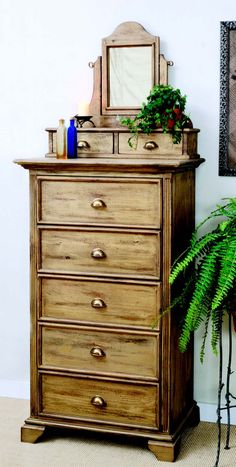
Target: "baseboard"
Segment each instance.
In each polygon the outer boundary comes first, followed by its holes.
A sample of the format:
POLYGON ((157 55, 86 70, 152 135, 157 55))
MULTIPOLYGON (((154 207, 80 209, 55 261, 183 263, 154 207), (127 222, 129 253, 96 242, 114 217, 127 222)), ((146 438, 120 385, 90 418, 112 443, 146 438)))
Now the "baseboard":
POLYGON ((0 397, 7 397, 19 399, 30 399, 30 383, 27 381, 7 380, 0 380, 0 397))
MULTIPOLYGON (((211 404, 203 403, 198 402, 197 405, 199 406, 200 412, 200 419, 201 421, 212 422, 216 422, 217 420, 217 407, 215 404, 211 404)), ((232 425, 236 425, 236 408, 232 408, 230 412, 230 417, 231 423, 232 425)), ((226 410, 221 410, 222 424, 227 423, 227 417, 226 410)), ((231 405, 235 405, 233 400, 231 405)), ((222 406, 223 408, 223 403, 222 406)))

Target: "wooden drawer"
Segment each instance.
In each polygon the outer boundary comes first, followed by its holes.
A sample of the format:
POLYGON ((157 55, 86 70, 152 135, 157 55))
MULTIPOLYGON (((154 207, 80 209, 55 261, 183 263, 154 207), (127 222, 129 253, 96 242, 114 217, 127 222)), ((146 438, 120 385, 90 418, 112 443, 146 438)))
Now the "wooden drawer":
POLYGON ((159 228, 161 224, 161 180, 149 181, 119 180, 121 181, 107 180, 97 181, 93 179, 78 179, 51 177, 46 179, 39 178, 39 203, 38 215, 39 221, 44 223, 99 224, 113 224, 143 226, 159 228))
POLYGON ((113 133, 109 132, 100 132, 102 133, 96 132, 92 133, 79 131, 77 134, 78 144, 78 157, 82 153, 91 154, 95 154, 93 153, 100 154, 98 153, 112 154, 114 145, 113 142, 113 133))
POLYGON ((51 229, 40 229, 41 249, 41 261, 40 268, 45 271, 54 271, 70 273, 77 273, 100 274, 118 276, 126 275, 136 277, 160 277, 160 232, 144 231, 134 232, 93 230, 51 229))
POLYGON ((179 156, 183 154, 183 146, 182 141, 177 144, 173 144, 172 138, 170 134, 158 133, 151 133, 150 135, 144 134, 140 134, 138 137, 137 146, 135 149, 130 147, 127 140, 131 137, 130 133, 119 133, 119 154, 123 154, 132 155, 136 157, 139 155, 143 156, 144 155, 156 155, 154 156, 163 155, 168 155, 169 158, 179 156))
POLYGON ((104 422, 114 424, 158 428, 159 423, 158 410, 159 401, 158 386, 154 385, 136 383, 113 382, 106 380, 88 379, 48 374, 43 374, 41 382, 42 400, 41 415, 80 420, 92 420, 99 423, 104 422), (92 405, 96 403, 101 405, 92 405))
POLYGON ((155 321, 158 329, 159 325, 158 317, 160 310, 160 284, 134 284, 94 281, 75 280, 63 278, 43 277, 40 280, 40 299, 41 309, 40 316, 43 318, 62 320, 67 320, 106 324, 110 325, 135 326, 151 328, 155 321))
POLYGON ((42 367, 50 369, 55 368, 63 370, 74 370, 79 372, 119 374, 135 377, 147 377, 157 379, 159 375, 158 367, 159 355, 159 336, 152 333, 130 332, 112 332, 98 329, 100 328, 90 329, 76 326, 72 327, 65 327, 53 325, 40 325, 41 333, 41 346, 42 350, 41 363, 42 367))

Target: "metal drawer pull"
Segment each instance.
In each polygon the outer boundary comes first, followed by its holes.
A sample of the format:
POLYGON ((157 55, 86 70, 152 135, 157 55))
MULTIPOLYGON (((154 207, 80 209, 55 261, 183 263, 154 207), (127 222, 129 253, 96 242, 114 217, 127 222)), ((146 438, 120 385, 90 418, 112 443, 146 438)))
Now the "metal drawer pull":
POLYGON ((86 141, 82 141, 84 140, 78 142, 78 148, 81 149, 88 149, 90 146, 88 142, 86 141))
POLYGON ((101 199, 97 198, 93 200, 91 204, 91 208, 92 207, 96 209, 101 209, 106 207, 106 203, 101 199))
POLYGON ((98 347, 94 347, 90 350, 90 354, 94 357, 99 358, 105 357, 106 355, 103 349, 102 348, 97 346, 98 347))
POLYGON ((106 253, 101 249, 100 248, 96 248, 92 250, 91 254, 92 258, 97 259, 104 259, 106 257, 106 253))
POLYGON ((154 141, 147 141, 144 146, 144 149, 151 150, 156 149, 154 148, 158 148, 158 146, 156 142, 154 141))
POLYGON ((91 301, 91 306, 94 308, 106 308, 107 305, 106 304, 103 300, 99 298, 96 298, 91 301))
POLYGON ((94 396, 91 400, 91 404, 97 407, 106 407, 107 405, 106 401, 101 397, 98 395, 94 396))

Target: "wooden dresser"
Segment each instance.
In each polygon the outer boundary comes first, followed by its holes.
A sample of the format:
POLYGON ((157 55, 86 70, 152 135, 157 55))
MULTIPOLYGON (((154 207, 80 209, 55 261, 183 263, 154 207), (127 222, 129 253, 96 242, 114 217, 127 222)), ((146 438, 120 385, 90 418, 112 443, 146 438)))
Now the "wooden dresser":
MULTIPOLYGON (((99 59, 94 70, 96 84, 91 107, 95 127, 78 129, 78 160, 56 160, 55 155, 55 129, 49 129, 49 158, 15 161, 20 165, 29 170, 31 201, 31 412, 22 429, 22 441, 35 442, 49 426, 141 437, 158 459, 172 461, 176 458, 181 435, 186 425, 197 423, 199 419, 198 409, 193 399, 193 357, 191 348, 183 354, 178 351, 179 319, 172 311, 160 319, 160 312, 170 305, 171 293, 168 279, 172 262, 186 246, 194 226, 195 182, 195 168, 202 162, 197 153, 197 130, 184 130, 180 144, 174 145, 170 135, 157 130, 148 136, 140 133, 136 150, 131 150, 127 142, 130 135, 126 129, 114 125, 115 116, 97 114, 101 99, 101 68, 99 59)), ((136 44, 139 27, 129 24, 128 32, 133 28, 136 44)), ((155 37, 154 45, 159 44, 155 37)))
POLYGON ((73 161, 62 161, 50 159, 17 161, 21 165, 30 170, 31 202, 31 415, 22 429, 22 441, 35 441, 47 426, 60 426, 145 437, 159 459, 175 460, 181 429, 188 420, 197 420, 197 409, 193 398, 192 351, 180 355, 178 348, 178 319, 169 313, 162 320, 158 320, 160 310, 168 305, 170 300, 169 274, 172 260, 185 245, 194 225, 194 168, 200 163, 200 159, 186 160, 165 163, 154 159, 117 159, 102 158, 83 158, 73 161))

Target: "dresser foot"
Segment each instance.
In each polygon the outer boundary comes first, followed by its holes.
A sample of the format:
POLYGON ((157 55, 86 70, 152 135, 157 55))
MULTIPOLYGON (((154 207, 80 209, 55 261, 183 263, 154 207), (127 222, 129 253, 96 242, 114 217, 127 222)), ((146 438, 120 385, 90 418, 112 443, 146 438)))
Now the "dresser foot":
POLYGON ((45 431, 46 427, 45 426, 33 425, 26 424, 21 427, 21 442, 24 442, 33 443, 37 442, 40 437, 42 436, 45 431))
POLYGON ((148 446, 149 450, 153 452, 157 459, 161 461, 174 462, 176 459, 179 452, 180 446, 180 442, 181 438, 179 436, 175 442, 171 443, 172 442, 154 441, 152 440, 148 441, 148 446))

